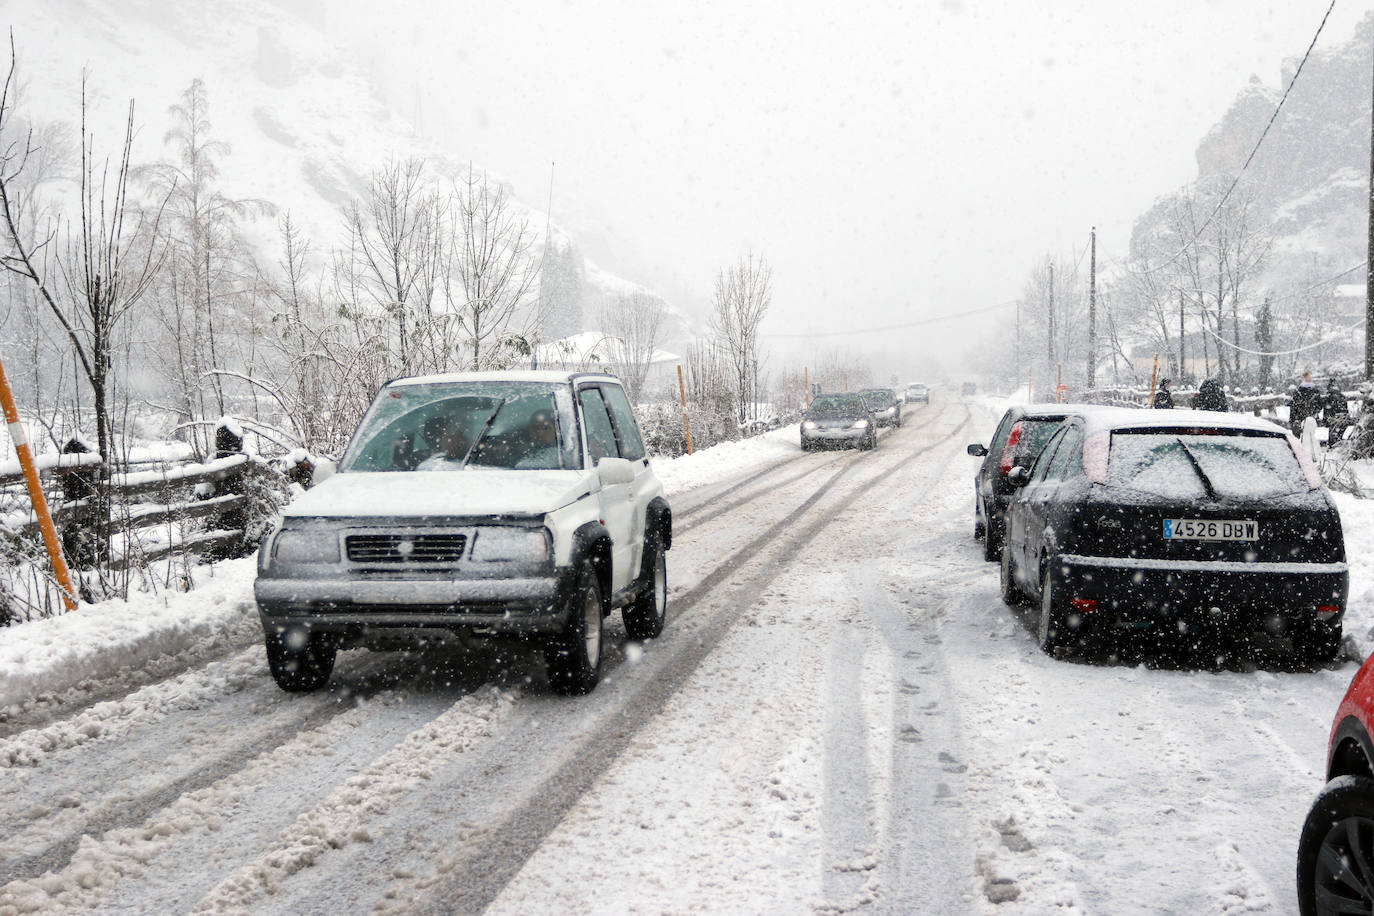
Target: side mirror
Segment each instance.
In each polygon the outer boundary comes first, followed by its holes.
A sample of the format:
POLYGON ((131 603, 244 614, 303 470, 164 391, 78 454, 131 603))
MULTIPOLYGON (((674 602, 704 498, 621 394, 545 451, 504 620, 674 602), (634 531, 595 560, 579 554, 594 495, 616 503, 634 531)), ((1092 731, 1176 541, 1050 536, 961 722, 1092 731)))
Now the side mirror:
POLYGON ((318 485, 333 476, 337 471, 337 465, 335 461, 325 458, 319 458, 315 461, 313 473, 311 479, 311 486, 318 485))
POLYGON ((988 450, 984 445, 975 443, 967 445, 967 452, 970 456, 977 457, 984 457, 988 454, 988 450))
POLYGON ((1021 466, 1017 466, 1012 468, 1005 478, 1015 487, 1024 487, 1029 480, 1031 471, 1025 467, 1021 466))
POLYGON ((627 459, 615 457, 606 457, 599 460, 596 467, 599 480, 603 487, 632 483, 635 476, 633 464, 627 459))

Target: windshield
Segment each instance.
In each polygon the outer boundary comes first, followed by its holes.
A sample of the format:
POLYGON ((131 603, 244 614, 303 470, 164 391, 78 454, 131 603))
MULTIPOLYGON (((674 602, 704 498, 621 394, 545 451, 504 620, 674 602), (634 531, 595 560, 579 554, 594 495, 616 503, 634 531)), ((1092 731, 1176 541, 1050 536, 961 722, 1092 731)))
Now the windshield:
POLYGON ((1308 491, 1310 484, 1286 438, 1264 434, 1250 435, 1230 432, 1207 433, 1150 431, 1144 432, 1117 431, 1112 436, 1107 475, 1107 485, 1125 487, 1176 499, 1240 498, 1261 499, 1308 491))
POLYGON ((828 395, 815 398, 811 406, 811 411, 817 413, 821 412, 838 413, 864 412, 866 407, 863 399, 857 395, 828 395))
POLYGON ((479 469, 542 470, 579 467, 575 432, 568 420, 570 403, 564 385, 492 382, 461 382, 426 385, 394 385, 383 390, 369 409, 340 464, 340 471, 430 471, 479 469))

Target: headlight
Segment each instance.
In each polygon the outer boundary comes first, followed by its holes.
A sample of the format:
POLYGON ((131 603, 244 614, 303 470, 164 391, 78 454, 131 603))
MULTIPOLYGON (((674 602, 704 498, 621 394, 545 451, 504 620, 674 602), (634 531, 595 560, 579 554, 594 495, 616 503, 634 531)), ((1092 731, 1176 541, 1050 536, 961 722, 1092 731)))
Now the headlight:
POLYGON ((340 559, 338 536, 333 530, 317 530, 283 529, 276 537, 273 543, 273 560, 284 563, 338 563, 340 559))
POLYGON ((865 419, 860 419, 853 424, 853 428, 861 429, 868 427, 868 421, 865 419))
POLYGON ((489 526, 477 528, 469 555, 470 559, 477 562, 507 562, 511 561, 540 562, 547 561, 550 555, 549 537, 545 529, 533 529, 499 526, 489 526))
POLYGON ((817 424, 811 420, 807 420, 802 423, 802 429, 812 430, 817 428, 817 424))
POLYGON ((895 405, 894 407, 890 407, 886 409, 886 414, 890 416, 895 415, 896 410, 895 405))

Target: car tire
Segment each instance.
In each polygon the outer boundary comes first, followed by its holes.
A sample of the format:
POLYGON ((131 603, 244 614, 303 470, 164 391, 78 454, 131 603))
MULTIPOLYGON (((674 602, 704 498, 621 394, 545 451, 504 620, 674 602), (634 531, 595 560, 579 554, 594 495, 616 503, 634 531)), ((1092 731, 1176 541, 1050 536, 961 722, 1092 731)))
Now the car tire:
POLYGON ((328 683, 337 655, 337 645, 327 636, 300 629, 288 629, 267 634, 265 641, 266 654, 270 672, 277 685, 284 691, 298 693, 314 691, 328 683))
POLYGON ((1037 643, 1045 653, 1053 655, 1057 648, 1069 642, 1066 616, 1053 571, 1054 561, 1050 560, 1045 563, 1041 576, 1041 593, 1037 632, 1037 643))
POLYGON ((1004 542, 1001 553, 999 582, 1001 599, 1008 607, 1018 607, 1023 606, 1027 603, 1027 599, 1015 581, 1010 549, 1008 545, 1004 542))
POLYGON ((649 579, 633 602, 622 609, 622 618, 628 637, 638 640, 653 639, 660 635, 666 621, 667 588, 666 567, 666 556, 661 544, 661 540, 656 530, 652 530, 646 535, 644 553, 644 568, 649 574, 649 579))
POLYGON ((603 634, 604 604, 598 579, 590 561, 584 561, 578 573, 577 584, 570 599, 564 631, 546 643, 544 650, 549 683, 556 692, 567 695, 583 695, 591 692, 598 683, 603 652, 603 634))
POLYGON ((974 539, 980 541, 984 539, 986 532, 984 505, 982 501, 978 496, 975 489, 975 515, 973 535, 974 539))
POLYGON ((1305 663, 1319 665, 1333 661, 1339 655, 1343 633, 1342 625, 1338 624, 1334 628, 1315 622, 1296 629, 1291 636, 1294 651, 1305 663))
POLYGON ((1315 799, 1304 822, 1299 841, 1297 864, 1297 890, 1299 913, 1303 916, 1317 916, 1328 913, 1369 911, 1374 904, 1374 891, 1362 877, 1374 874, 1374 780, 1366 776, 1345 775, 1331 780, 1315 799), (1334 905, 1339 901, 1353 904, 1350 908, 1341 909, 1334 905), (1327 903, 1323 906, 1318 900, 1319 893, 1327 903))

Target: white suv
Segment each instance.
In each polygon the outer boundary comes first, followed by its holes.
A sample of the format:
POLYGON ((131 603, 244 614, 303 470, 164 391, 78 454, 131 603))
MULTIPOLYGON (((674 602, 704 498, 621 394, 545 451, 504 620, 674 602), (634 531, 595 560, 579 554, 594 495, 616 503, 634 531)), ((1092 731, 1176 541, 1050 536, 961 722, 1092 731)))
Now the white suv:
POLYGON ((261 545, 255 589, 272 676, 285 691, 313 691, 327 682, 340 647, 404 648, 452 637, 533 637, 543 642, 551 686, 563 693, 589 693, 599 680, 604 616, 620 607, 627 634, 636 639, 654 638, 664 626, 666 609, 666 551, 671 545, 671 514, 620 381, 613 376, 557 372, 490 372, 399 379, 383 386, 355 432, 335 474, 286 508, 281 525, 261 545))

